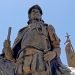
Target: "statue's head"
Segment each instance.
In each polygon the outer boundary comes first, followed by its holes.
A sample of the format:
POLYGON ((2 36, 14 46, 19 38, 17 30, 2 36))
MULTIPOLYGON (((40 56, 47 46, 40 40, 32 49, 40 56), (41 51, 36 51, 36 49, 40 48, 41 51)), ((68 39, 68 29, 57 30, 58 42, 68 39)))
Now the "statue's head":
POLYGON ((35 5, 33 6, 29 9, 28 14, 29 20, 40 20, 43 13, 42 14, 42 10, 39 5, 35 5))

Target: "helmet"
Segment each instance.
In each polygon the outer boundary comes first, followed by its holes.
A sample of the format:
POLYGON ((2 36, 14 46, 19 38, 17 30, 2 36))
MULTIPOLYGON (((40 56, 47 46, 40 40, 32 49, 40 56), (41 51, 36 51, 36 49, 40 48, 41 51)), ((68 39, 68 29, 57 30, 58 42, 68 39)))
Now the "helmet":
POLYGON ((41 15, 43 14, 42 11, 42 10, 39 5, 35 5, 33 6, 29 9, 28 14, 30 14, 33 8, 34 9, 38 9, 41 15))

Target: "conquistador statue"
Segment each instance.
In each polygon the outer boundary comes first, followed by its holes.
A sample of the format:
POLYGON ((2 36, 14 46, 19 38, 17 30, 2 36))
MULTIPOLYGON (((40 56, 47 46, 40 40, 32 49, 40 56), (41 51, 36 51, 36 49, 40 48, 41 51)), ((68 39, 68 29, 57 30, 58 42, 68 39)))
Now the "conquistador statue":
POLYGON ((63 65, 60 59, 61 48, 60 47, 60 40, 56 34, 54 27, 51 25, 46 24, 42 19, 42 15, 43 15, 42 9, 37 5, 35 5, 31 7, 28 12, 28 19, 29 17, 28 25, 25 27, 19 30, 17 38, 16 38, 12 48, 10 46, 10 41, 5 40, 4 45, 4 55, 6 59, 12 62, 15 66, 16 73, 13 74, 18 75, 69 75, 67 68, 63 66, 63 65))

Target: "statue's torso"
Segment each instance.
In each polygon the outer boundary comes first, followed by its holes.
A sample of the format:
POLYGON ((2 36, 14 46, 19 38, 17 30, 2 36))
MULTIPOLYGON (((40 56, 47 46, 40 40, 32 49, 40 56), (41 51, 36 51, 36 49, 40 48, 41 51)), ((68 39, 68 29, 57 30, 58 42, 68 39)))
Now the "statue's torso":
POLYGON ((45 49, 45 46, 47 44, 47 46, 49 47, 49 43, 48 42, 49 40, 48 40, 48 32, 47 32, 47 26, 45 26, 44 24, 40 24, 40 23, 34 23, 29 27, 28 31, 26 33, 25 32, 23 38, 22 39, 21 47, 22 49, 28 46, 32 46, 39 49, 45 49), (44 41, 47 41, 44 43, 44 41), (47 43, 45 44, 45 43, 47 43))

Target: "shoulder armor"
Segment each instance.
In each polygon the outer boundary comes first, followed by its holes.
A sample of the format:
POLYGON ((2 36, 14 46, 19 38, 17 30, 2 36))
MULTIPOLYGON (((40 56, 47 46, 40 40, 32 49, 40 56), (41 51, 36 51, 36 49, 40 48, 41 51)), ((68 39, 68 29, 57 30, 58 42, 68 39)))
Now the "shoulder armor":
POLYGON ((51 30, 55 32, 55 27, 54 29, 53 25, 49 24, 51 25, 48 25, 48 26, 51 30))
POLYGON ((24 27, 20 29, 19 32, 21 32, 28 27, 24 27))

